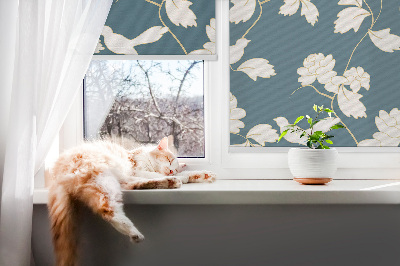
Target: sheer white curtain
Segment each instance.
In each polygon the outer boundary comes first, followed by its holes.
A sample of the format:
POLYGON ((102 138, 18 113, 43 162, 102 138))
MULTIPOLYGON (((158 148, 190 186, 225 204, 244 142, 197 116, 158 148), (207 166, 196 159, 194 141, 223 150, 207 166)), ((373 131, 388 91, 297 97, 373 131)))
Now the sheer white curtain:
POLYGON ((31 234, 33 182, 34 174, 42 164, 53 139, 57 134, 78 91, 94 51, 111 5, 112 0, 19 0, 17 13, 16 42, 10 110, 10 117, 8 126, 2 189, 0 231, 0 265, 29 265, 31 256, 30 252, 31 234))

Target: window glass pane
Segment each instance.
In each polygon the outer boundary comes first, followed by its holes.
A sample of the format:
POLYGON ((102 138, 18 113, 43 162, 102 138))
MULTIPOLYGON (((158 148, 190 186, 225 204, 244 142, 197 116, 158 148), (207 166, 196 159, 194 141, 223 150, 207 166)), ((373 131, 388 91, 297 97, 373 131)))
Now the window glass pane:
POLYGON ((149 60, 92 60, 85 79, 84 94, 84 134, 86 139, 113 138, 121 141, 127 148, 140 144, 156 144, 163 136, 169 136, 173 145, 172 149, 176 149, 179 157, 204 157, 204 126, 203 61, 187 60, 163 60, 159 61, 149 60))

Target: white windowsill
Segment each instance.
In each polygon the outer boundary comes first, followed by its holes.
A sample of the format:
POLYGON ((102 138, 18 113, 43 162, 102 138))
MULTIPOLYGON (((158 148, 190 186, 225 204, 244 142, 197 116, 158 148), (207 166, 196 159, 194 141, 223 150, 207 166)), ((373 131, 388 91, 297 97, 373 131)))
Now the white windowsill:
MULTIPOLYGON (((400 180, 335 180, 326 185, 320 186, 311 186, 301 185, 291 180, 219 180, 212 184, 189 184, 183 185, 180 189, 156 190, 146 190, 124 191, 124 202, 128 204, 400 204, 400 180)), ((35 189, 33 197, 34 204, 47 204, 48 193, 47 189, 35 189)))

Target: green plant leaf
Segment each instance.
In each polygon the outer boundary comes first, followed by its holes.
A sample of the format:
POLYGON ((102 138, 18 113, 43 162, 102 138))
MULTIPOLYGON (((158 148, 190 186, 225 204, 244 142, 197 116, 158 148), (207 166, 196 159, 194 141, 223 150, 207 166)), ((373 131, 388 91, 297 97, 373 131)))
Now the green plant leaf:
POLYGON ((308 120, 307 120, 310 125, 311 126, 312 126, 313 120, 312 118, 308 118, 308 120))
POLYGON ((299 122, 305 117, 303 116, 299 116, 296 120, 293 125, 295 125, 299 122))
POLYGON ((334 111, 330 110, 332 109, 326 108, 323 110, 328 113, 334 113, 334 111))
POLYGON ((330 139, 327 139, 324 141, 330 144, 334 144, 333 143, 330 139))
POLYGON ((310 126, 311 127, 312 127, 319 122, 321 121, 319 120, 315 120, 315 122, 314 120, 310 126))
POLYGON ((314 111, 317 112, 317 108, 318 106, 314 104, 313 107, 314 111))
POLYGON ((314 147, 312 145, 312 141, 310 140, 307 141, 307 146, 310 148, 314 147))
POLYGON ((288 128, 287 130, 283 131, 279 137, 277 142, 278 142, 286 135, 289 130, 288 128))
POLYGON ((324 134, 324 137, 323 135, 322 140, 333 138, 335 136, 329 135, 324 134))
POLYGON ((346 128, 342 125, 338 124, 336 125, 334 125, 329 129, 334 130, 332 129, 346 128))
POLYGON ((314 134, 319 137, 323 137, 321 136, 326 135, 321 131, 317 131, 312 134, 314 134))

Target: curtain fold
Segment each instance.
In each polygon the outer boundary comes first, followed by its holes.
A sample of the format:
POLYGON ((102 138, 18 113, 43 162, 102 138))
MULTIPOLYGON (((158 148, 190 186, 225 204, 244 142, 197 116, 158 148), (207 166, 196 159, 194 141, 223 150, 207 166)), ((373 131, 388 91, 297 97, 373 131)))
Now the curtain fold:
POLYGON ((77 94, 97 44, 113 0, 66 0, 62 1, 40 0, 20 0, 18 8, 17 35, 17 45, 15 51, 15 59, 10 110, 2 187, 0 227, 0 265, 29 265, 31 257, 30 245, 32 216, 32 210, 33 180, 35 172, 40 168, 49 149, 52 141, 58 132, 77 94))

